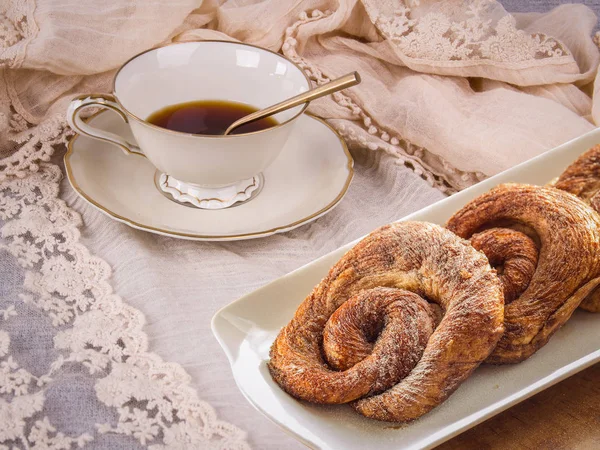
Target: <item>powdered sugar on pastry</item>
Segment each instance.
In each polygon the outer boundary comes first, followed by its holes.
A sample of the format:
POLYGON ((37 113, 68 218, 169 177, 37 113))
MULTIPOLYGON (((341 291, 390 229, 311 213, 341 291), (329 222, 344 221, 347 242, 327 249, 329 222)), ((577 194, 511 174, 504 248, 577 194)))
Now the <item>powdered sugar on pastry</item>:
POLYGON ((385 226, 367 236, 344 256, 299 307, 293 319, 280 333, 272 347, 269 368, 274 379, 287 392, 300 399, 321 403, 353 403, 355 409, 366 416, 381 420, 402 422, 418 418, 446 399, 492 351, 503 332, 503 300, 501 284, 484 255, 451 232, 437 225, 418 222, 402 222, 385 226), (444 313, 437 327, 441 311, 427 302, 436 302, 444 313))

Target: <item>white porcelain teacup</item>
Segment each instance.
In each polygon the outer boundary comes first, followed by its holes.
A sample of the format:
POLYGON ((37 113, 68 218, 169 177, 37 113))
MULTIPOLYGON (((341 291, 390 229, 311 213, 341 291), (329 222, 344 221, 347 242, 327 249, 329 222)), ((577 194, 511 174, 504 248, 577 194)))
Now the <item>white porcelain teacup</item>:
POLYGON ((274 115, 278 125, 255 132, 223 136, 197 135, 174 131, 154 125, 145 120, 151 114, 168 106, 198 100, 219 100, 239 102, 258 108, 266 107, 308 90, 311 84, 303 71, 287 58, 268 50, 246 44, 222 41, 201 41, 173 44, 144 52, 127 61, 115 75, 112 94, 93 94, 81 96, 73 100, 68 108, 67 119, 71 127, 81 134, 113 143, 128 153, 143 155, 157 168, 157 186, 178 201, 190 203, 201 208, 220 209, 248 199, 258 192, 262 181, 262 171, 272 163, 284 146, 296 119, 305 111, 306 104, 274 115), (102 107, 114 110, 129 124, 137 145, 113 133, 92 127, 79 116, 85 107, 102 107))

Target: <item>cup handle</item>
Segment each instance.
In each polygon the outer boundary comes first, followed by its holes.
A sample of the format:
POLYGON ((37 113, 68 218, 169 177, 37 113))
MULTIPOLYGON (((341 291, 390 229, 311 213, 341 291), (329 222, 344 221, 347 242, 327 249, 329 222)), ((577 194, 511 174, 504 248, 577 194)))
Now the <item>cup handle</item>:
POLYGON ((67 112, 67 121, 71 128, 80 134, 88 136, 92 138, 108 142, 118 146, 127 154, 135 154, 145 156, 138 146, 129 142, 122 137, 114 133, 98 129, 87 124, 80 116, 80 112, 87 107, 97 107, 114 110, 128 124, 128 120, 126 114, 121 108, 113 95, 107 94, 89 94, 74 98, 69 105, 67 112))

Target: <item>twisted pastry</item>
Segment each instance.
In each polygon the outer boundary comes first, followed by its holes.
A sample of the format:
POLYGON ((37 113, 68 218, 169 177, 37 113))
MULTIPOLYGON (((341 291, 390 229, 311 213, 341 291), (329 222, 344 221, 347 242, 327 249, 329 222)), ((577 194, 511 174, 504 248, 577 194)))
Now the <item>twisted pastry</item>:
POLYGON ((554 187, 566 191, 579 197, 591 206, 595 210, 600 212, 600 145, 596 145, 584 153, 562 173, 558 179, 554 184, 554 187))
POLYGON ((384 226, 367 236, 344 256, 299 307, 290 323, 282 329, 272 346, 268 366, 273 378, 286 392, 299 399, 326 404, 350 402, 359 413, 374 419, 401 422, 418 418, 445 400, 492 351, 503 332, 503 301, 501 284, 484 255, 451 232, 437 225, 417 222, 404 222, 384 226))
POLYGON ((473 244, 489 255, 490 262, 501 274, 505 288, 506 302, 504 320, 506 330, 493 353, 486 361, 492 363, 515 363, 526 359, 545 344, 556 330, 565 323, 584 298, 600 283, 600 261, 598 257, 600 238, 600 217, 581 200, 559 189, 507 183, 487 192, 465 206, 448 221, 447 228, 463 238, 473 238, 473 244))
MULTIPOLYGON (((584 153, 572 164, 565 170, 554 184, 554 187, 571 193, 579 197, 591 206, 595 211, 600 212, 600 145, 596 145, 584 153)), ((580 308, 592 312, 600 312, 600 289, 596 289, 582 301, 580 308)))

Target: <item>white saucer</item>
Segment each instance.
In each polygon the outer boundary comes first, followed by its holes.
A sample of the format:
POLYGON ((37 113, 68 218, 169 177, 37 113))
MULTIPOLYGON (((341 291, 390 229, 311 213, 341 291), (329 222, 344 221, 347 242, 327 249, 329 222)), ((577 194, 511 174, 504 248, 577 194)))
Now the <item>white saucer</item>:
MULTIPOLYGON (((260 193, 246 203, 223 210, 203 210, 178 204, 168 199, 157 189, 154 179, 156 170, 148 160, 141 156, 125 154, 115 145, 77 135, 70 140, 64 160, 69 182, 82 198, 112 218, 138 229, 183 239, 218 241, 248 239, 262 237, 291 230, 318 218, 334 208, 345 195, 353 175, 353 161, 342 138, 323 120, 306 114, 299 118, 290 138, 279 156, 264 172, 264 184, 260 193)), ((117 115, 104 111, 92 117, 88 122, 102 129, 114 132, 133 140, 128 127, 117 115)))

